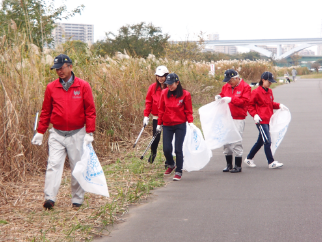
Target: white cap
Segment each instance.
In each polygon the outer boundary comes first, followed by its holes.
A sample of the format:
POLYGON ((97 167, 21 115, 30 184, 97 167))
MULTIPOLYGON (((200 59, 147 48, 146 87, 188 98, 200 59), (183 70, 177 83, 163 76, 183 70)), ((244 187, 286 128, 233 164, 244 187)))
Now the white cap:
POLYGON ((166 66, 159 66, 156 68, 156 72, 155 75, 159 76, 163 76, 167 73, 169 73, 169 72, 166 66))

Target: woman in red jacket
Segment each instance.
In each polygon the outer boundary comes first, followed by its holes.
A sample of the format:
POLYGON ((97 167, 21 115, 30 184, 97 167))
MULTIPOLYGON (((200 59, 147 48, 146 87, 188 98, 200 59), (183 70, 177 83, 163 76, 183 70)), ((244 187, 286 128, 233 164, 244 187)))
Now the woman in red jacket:
POLYGON ((278 163, 280 162, 274 160, 271 150, 271 139, 269 129, 269 123, 270 119, 273 114, 273 109, 280 109, 284 110, 288 108, 282 104, 274 102, 274 99, 272 91, 269 87, 270 87, 271 83, 276 83, 271 72, 265 72, 261 75, 261 79, 259 83, 259 87, 252 91, 248 111, 254 119, 256 125, 259 130, 259 135, 257 141, 254 145, 244 161, 249 167, 256 167, 253 160, 254 157, 258 151, 264 143, 264 149, 266 157, 268 161, 269 168, 278 168, 283 166, 283 163, 278 163))
MULTIPOLYGON (((147 125, 149 121, 149 117, 150 113, 152 114, 153 118, 153 136, 155 136, 158 119, 158 107, 162 89, 163 89, 167 86, 164 83, 169 72, 166 66, 161 66, 157 67, 155 75, 156 75, 156 79, 155 83, 151 84, 148 90, 146 97, 144 114, 143 125, 145 126, 147 125)), ((154 141, 151 146, 151 154, 148 160, 149 163, 153 163, 157 153, 157 150, 160 139, 160 132, 156 137, 154 141)))
POLYGON ((166 158, 168 167, 164 174, 167 175, 171 174, 174 169, 176 168, 175 173, 173 180, 178 181, 182 178, 183 156, 183 142, 185 137, 186 131, 186 123, 187 121, 192 129, 194 127, 193 123, 193 113, 192 106, 191 97, 190 93, 182 88, 179 78, 175 73, 172 73, 167 76, 165 83, 168 88, 162 91, 159 105, 158 114, 158 122, 157 131, 160 132, 161 130, 161 125, 163 125, 163 148, 164 154, 166 158), (176 163, 176 167, 173 158, 172 153, 172 141, 175 133, 175 145, 176 163))

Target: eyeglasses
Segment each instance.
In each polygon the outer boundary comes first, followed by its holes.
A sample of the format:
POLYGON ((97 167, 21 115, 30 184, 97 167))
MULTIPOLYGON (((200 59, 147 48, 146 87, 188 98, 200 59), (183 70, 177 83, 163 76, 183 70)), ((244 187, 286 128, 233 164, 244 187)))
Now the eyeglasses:
POLYGON ((57 71, 61 71, 67 67, 71 66, 69 65, 65 65, 67 66, 64 66, 58 69, 55 70, 57 71))

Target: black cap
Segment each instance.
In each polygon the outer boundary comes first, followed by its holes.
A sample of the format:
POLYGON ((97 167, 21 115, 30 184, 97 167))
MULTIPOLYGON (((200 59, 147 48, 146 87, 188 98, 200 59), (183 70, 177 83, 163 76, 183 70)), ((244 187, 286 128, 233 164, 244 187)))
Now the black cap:
POLYGON ((177 74, 173 73, 169 73, 171 74, 167 75, 166 81, 164 83, 168 85, 170 85, 174 83, 174 82, 178 82, 179 80, 179 76, 178 78, 177 74))
POLYGON ((225 71, 225 77, 223 81, 224 82, 228 82, 230 79, 235 77, 239 75, 238 74, 235 70, 231 69, 229 69, 225 71))
POLYGON ((72 64, 72 62, 70 58, 67 55, 61 54, 57 56, 57 58, 56 56, 54 60, 54 64, 51 68, 51 70, 54 69, 59 69, 65 64, 63 63, 67 63, 72 64))
POLYGON ((276 83, 276 82, 273 78, 273 74, 270 72, 267 71, 265 72, 261 75, 261 79, 268 80, 269 82, 276 83))

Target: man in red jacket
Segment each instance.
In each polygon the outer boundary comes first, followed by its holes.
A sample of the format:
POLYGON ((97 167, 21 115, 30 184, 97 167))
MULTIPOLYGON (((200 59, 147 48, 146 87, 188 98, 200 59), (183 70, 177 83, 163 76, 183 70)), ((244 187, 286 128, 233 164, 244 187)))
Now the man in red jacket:
MULTIPOLYGON (((223 81, 227 83, 222 87, 221 95, 216 95, 215 99, 217 100, 222 98, 225 102, 229 104, 230 109, 232 117, 237 128, 242 137, 245 125, 245 120, 247 113, 248 106, 250 99, 251 89, 249 85, 241 79, 236 71, 232 69, 225 70, 225 77, 223 81)), ((241 167, 242 161, 243 149, 242 142, 241 141, 233 143, 224 145, 224 153, 226 158, 227 166, 222 172, 228 172, 235 173, 243 171, 241 167), (235 156, 235 168, 232 167, 233 153, 235 156)))
MULTIPOLYGON (((55 69, 59 78, 48 84, 45 93, 39 124, 36 135, 32 138, 32 143, 36 145, 41 145, 43 140, 43 135, 51 122, 53 126, 49 131, 50 135, 48 140, 49 152, 45 181, 45 198, 44 209, 53 209, 61 181, 65 159, 67 154, 69 159, 71 170, 72 172, 78 160, 80 162, 83 151, 83 143, 87 145, 93 141, 93 133, 95 129, 96 112, 91 87, 87 82, 75 76, 72 70, 72 61, 67 55, 61 54, 54 59, 54 64, 50 69, 55 69)), ((83 202, 85 192, 77 181, 72 175, 71 182, 73 207, 80 207, 83 202)))

